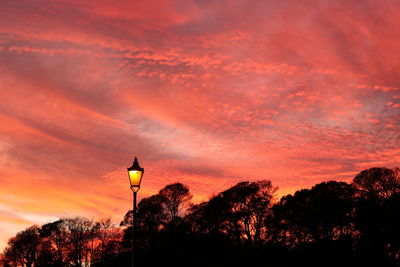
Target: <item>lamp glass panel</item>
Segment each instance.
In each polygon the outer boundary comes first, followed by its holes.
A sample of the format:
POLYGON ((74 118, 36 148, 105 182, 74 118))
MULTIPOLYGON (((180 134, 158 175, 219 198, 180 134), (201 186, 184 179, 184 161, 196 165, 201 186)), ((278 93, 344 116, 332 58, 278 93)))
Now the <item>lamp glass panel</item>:
POLYGON ((142 174, 144 172, 136 170, 132 170, 127 173, 129 173, 130 183, 131 181, 131 186, 137 187, 141 186, 140 185, 142 174))

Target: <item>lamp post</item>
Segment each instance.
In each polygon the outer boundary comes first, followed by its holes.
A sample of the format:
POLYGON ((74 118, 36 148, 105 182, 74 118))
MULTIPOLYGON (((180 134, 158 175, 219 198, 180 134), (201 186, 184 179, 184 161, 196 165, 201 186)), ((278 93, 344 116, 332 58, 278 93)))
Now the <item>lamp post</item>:
POLYGON ((133 222, 132 243, 132 267, 134 266, 134 250, 136 246, 136 232, 137 228, 136 221, 136 204, 137 192, 139 191, 142 178, 144 172, 144 168, 141 168, 138 162, 137 157, 135 157, 132 166, 128 168, 127 169, 130 182, 130 187, 133 193, 133 222))

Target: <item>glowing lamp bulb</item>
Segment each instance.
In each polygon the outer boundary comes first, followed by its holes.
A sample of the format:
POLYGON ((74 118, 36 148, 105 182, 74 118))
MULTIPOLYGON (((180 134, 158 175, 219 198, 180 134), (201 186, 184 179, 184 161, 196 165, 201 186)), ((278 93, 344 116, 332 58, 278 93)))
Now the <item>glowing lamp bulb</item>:
POLYGON ((140 187, 141 182, 144 171, 144 169, 140 167, 138 161, 136 157, 135 158, 133 164, 131 167, 127 168, 129 178, 132 191, 133 190, 138 191, 140 187))

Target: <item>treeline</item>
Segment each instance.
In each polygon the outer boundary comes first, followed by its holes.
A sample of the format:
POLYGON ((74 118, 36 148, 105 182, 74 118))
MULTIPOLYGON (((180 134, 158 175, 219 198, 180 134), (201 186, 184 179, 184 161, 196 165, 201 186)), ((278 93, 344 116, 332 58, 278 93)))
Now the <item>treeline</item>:
MULTIPOLYGON (((400 266, 400 168, 371 168, 358 174, 351 183, 332 181, 320 183, 309 189, 303 189, 274 201, 274 194, 277 189, 269 180, 250 182, 241 182, 201 203, 194 205, 190 202, 192 197, 188 187, 180 183, 168 185, 157 194, 141 200, 138 205, 137 220, 137 232, 134 262, 136 266, 400 266)), ((119 227, 113 226, 109 219, 97 222, 82 218, 66 218, 40 226, 33 226, 19 233, 9 240, 2 257, 3 266, 131 266, 132 222, 132 211, 127 211, 119 227)))
POLYGON ((34 225, 20 232, 8 241, 8 245, 5 249, 3 255, 3 266, 94 266, 108 264, 106 261, 116 257, 120 252, 122 248, 121 243, 122 234, 121 230, 115 227, 109 219, 104 220, 97 222, 80 217, 74 218, 65 218, 40 226, 34 225))

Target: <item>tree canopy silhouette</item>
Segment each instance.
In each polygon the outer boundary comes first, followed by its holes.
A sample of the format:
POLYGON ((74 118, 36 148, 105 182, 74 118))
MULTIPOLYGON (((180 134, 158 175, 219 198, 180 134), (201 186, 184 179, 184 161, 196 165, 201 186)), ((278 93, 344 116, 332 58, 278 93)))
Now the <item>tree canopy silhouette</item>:
POLYGON ((174 222, 184 208, 188 207, 192 198, 192 196, 189 191, 189 188, 181 183, 174 183, 167 186, 160 190, 158 194, 164 206, 166 213, 169 218, 170 222, 174 222))
MULTIPOLYGON (((381 266, 400 266, 400 185, 398 168, 373 168, 360 172, 351 183, 335 181, 322 182, 308 189, 301 189, 278 200, 274 197, 277 189, 270 180, 250 181, 240 182, 200 203, 191 204, 192 196, 187 186, 181 183, 168 184, 154 195, 143 198, 138 204, 137 223, 138 227, 136 253, 138 266, 162 266, 166 265, 183 266, 381 266)), ((132 234, 132 211, 127 211, 119 227, 113 225, 110 219, 95 221, 83 217, 65 218, 39 226, 34 225, 18 233, 10 239, 1 257, 2 265, 8 266, 130 266, 132 234)))
POLYGON ((392 169, 388 168, 371 168, 361 172, 355 177, 353 181, 353 185, 356 189, 360 196, 365 199, 380 200, 396 195, 400 193, 400 168, 394 168, 392 169))
POLYGON ((318 184, 310 189, 304 189, 296 191, 294 195, 289 195, 282 197, 280 201, 273 206, 274 222, 274 226, 281 232, 278 240, 293 245, 303 242, 312 242, 324 239, 334 240, 350 234, 354 233, 354 228, 352 223, 354 220, 353 208, 354 209, 354 190, 352 186, 344 182, 329 181, 318 184))

